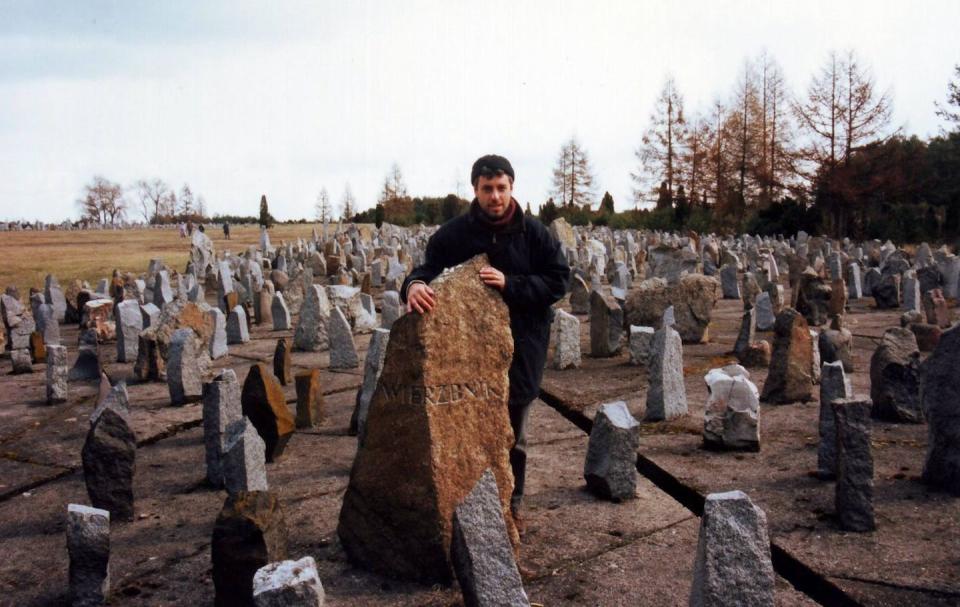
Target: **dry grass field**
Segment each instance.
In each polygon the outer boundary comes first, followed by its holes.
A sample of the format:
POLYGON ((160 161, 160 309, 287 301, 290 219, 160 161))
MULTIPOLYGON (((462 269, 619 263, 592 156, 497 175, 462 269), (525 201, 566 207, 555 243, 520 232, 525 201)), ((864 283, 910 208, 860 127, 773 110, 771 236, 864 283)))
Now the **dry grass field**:
MULTIPOLYGON (((178 231, 174 229, 139 229, 92 231, 7 232, 0 234, 0 260, 0 290, 11 284, 18 285, 22 294, 28 293, 30 286, 42 287, 44 278, 50 272, 64 285, 76 278, 89 281, 94 288, 99 278, 109 278, 114 268, 137 273, 145 272, 151 258, 160 258, 171 267, 182 271, 186 265, 190 247, 188 239, 179 237, 178 231)), ((248 245, 259 243, 259 226, 232 226, 230 241, 225 240, 220 226, 211 225, 206 229, 218 252, 229 248, 235 252, 248 245)), ((282 240, 290 241, 298 237, 309 238, 314 227, 321 231, 320 224, 287 224, 274 226, 269 232, 272 244, 277 245, 282 240)))

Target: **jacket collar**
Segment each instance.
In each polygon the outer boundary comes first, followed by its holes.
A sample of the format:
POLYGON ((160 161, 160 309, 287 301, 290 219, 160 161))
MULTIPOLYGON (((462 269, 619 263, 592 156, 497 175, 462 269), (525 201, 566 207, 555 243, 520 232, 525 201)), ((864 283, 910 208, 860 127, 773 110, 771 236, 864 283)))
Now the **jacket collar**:
MULTIPOLYGON (((524 221, 524 211, 522 206, 513 198, 510 199, 516 204, 516 210, 513 218, 510 224, 498 233, 500 234, 522 232, 526 231, 526 225, 524 221)), ((471 203, 468 213, 468 221, 479 226, 484 229, 488 229, 484 222, 479 219, 479 214, 484 212, 480 209, 478 200, 474 198, 471 203)))

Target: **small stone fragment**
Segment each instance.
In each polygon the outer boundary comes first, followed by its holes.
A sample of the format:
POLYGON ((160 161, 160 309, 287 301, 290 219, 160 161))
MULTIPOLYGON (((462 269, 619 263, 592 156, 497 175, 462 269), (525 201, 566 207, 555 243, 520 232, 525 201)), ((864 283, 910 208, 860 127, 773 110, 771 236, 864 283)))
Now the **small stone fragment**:
POLYGON ((256 607, 323 607, 325 597, 314 559, 308 556, 297 561, 289 560, 271 563, 256 571, 253 581, 253 596, 256 607))

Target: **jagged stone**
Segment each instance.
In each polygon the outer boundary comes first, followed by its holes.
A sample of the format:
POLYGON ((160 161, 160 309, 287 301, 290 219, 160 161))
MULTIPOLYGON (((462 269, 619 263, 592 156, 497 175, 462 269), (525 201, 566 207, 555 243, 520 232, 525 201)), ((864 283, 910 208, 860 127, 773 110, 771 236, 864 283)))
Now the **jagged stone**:
POLYGON ((703 437, 704 445, 710 448, 732 450, 760 451, 759 422, 759 394, 757 388, 749 379, 749 373, 737 364, 730 368, 713 369, 704 376, 709 394, 705 409, 703 437))
POLYGON ((65 402, 68 396, 68 376, 69 370, 67 364, 67 350, 65 346, 54 345, 47 347, 46 372, 46 396, 47 402, 51 404, 65 402))
POLYGON ((256 607, 323 607, 325 596, 319 577, 314 559, 308 556, 296 561, 288 560, 268 564, 256 571, 253 580, 253 596, 256 607))
POLYGON ((682 342, 679 333, 666 325, 655 332, 653 340, 653 353, 649 373, 649 388, 647 394, 645 420, 650 421, 668 420, 686 414, 688 410, 683 374, 682 342))
POLYGON ((240 305, 237 305, 231 309, 227 318, 226 326, 227 344, 242 344, 248 342, 250 339, 246 313, 244 307, 240 305))
POLYGON ((80 335, 80 341, 78 349, 78 357, 73 366, 70 370, 68 376, 68 381, 79 381, 93 379, 99 379, 101 370, 99 358, 99 349, 96 329, 86 329, 80 335))
POLYGON ((590 296, 590 331, 591 357, 610 357, 619 353, 623 331, 623 311, 612 296, 606 295, 598 291, 593 291, 590 296))
POLYGON ((273 321, 273 331, 288 330, 292 328, 291 315, 282 293, 278 292, 273 295, 271 305, 271 313, 273 321))
POLYGON ((805 319, 797 310, 787 307, 778 315, 774 330, 775 335, 769 370, 763 387, 761 401, 780 404, 785 403, 810 400, 812 385, 813 348, 809 328, 805 319))
POLYGON ((288 338, 279 338, 274 351, 273 364, 274 374, 282 385, 287 385, 293 382, 292 365, 290 350, 290 344, 288 338))
POLYGON ((379 378, 383 368, 390 332, 385 329, 378 329, 373 332, 364 364, 364 373, 362 383, 357 395, 356 405, 351 420, 349 430, 350 434, 359 436, 362 443, 365 431, 365 427, 370 405, 374 396, 379 378))
POLYGON ((402 315, 403 311, 398 291, 385 291, 382 297, 381 328, 388 330, 392 327, 393 323, 402 315))
POLYGON ((214 360, 227 356, 229 352, 226 328, 226 318, 223 312, 218 308, 211 307, 207 312, 210 318, 212 329, 211 337, 209 343, 209 357, 214 360))
POLYGON ((295 420, 286 403, 286 399, 281 386, 265 364, 259 363, 251 366, 242 389, 241 400, 243 414, 248 418, 265 442, 266 461, 272 462, 281 456, 289 439, 294 432, 295 420))
POLYGON ((553 325, 555 350, 554 351, 553 368, 560 370, 571 368, 579 368, 581 363, 580 334, 580 323, 577 317, 562 310, 557 310, 553 325))
POLYGON ((936 348, 924 364, 923 382, 921 392, 921 406, 927 417, 928 429, 927 453, 923 473, 923 480, 930 485, 940 488, 956 496, 960 496, 960 383, 956 382, 960 374, 960 328, 954 327, 944 332, 936 348))
POLYGON ((636 485, 636 452, 639 447, 639 424, 630 413, 624 401, 602 404, 595 417, 589 439, 584 468, 584 476, 589 490, 601 498, 619 501, 635 497, 636 485))
POLYGON ((316 368, 306 372, 298 374, 295 379, 297 402, 296 428, 313 428, 319 426, 325 420, 325 402, 320 383, 320 372, 316 368))
POLYGON ((351 369, 359 366, 359 361, 349 322, 340 307, 336 306, 331 310, 327 325, 329 346, 329 369, 351 369))
POLYGON ((89 497, 94 507, 108 510, 114 520, 125 521, 133 520, 134 511, 133 478, 135 470, 136 446, 135 437, 126 420, 112 408, 104 408, 93 422, 81 452, 85 481, 89 497))
POLYGON ((493 469, 511 543, 515 546, 520 541, 508 509, 513 483, 508 454, 513 441, 506 404, 508 396, 508 370, 513 355, 508 310, 499 293, 475 279, 480 268, 490 264, 485 256, 480 256, 442 274, 431 283, 438 302, 431 314, 406 314, 394 324, 389 340, 384 368, 369 412, 365 438, 359 446, 340 515, 338 534, 350 560, 359 565, 399 578, 446 582, 452 577, 449 559, 453 510, 472 489, 485 469, 493 469))
POLYGON ((884 274, 874 286, 873 284, 872 294, 878 309, 893 309, 900 307, 900 290, 901 278, 899 274, 884 274))
POLYGON ((212 575, 215 592, 215 607, 254 606, 253 593, 253 580, 257 571, 269 563, 285 560, 287 556, 287 531, 283 509, 276 495, 268 491, 252 491, 228 495, 214 525, 211 549, 212 575))
POLYGON ((464 604, 468 607, 478 607, 490 605, 517 607, 529 605, 521 580, 508 534, 500 501, 498 487, 493 473, 488 468, 480 477, 475 486, 454 511, 451 547, 451 560, 463 594, 464 604))
POLYGON ((871 389, 870 394, 873 405, 873 413, 874 418, 895 422, 922 423, 924 418, 920 403, 920 365, 918 344, 912 332, 904 328, 891 328, 885 332, 880 344, 871 357, 870 372, 871 389))
POLYGON ((835 479, 836 474, 836 448, 837 444, 836 427, 832 404, 836 400, 851 398, 853 394, 849 379, 845 375, 843 366, 840 361, 824 362, 822 368, 820 390, 820 402, 818 430, 820 439, 818 449, 818 477, 825 480, 835 479))
POLYGON ((870 438, 870 418, 871 404, 869 400, 851 398, 835 400, 831 403, 836 423, 837 445, 837 478, 835 496, 836 509, 841 528, 858 532, 871 531, 876 529, 873 506, 873 462, 870 438))
POLYGON ((245 417, 238 421, 234 421, 227 427, 223 445, 221 465, 224 488, 232 495, 242 491, 267 491, 268 487, 265 465, 265 443, 253 426, 245 417))
POLYGON ((842 363, 845 372, 854 372, 853 355, 853 336, 851 332, 840 325, 836 317, 833 328, 825 330, 818 335, 818 348, 820 356, 822 362, 827 363, 838 361, 842 363))
POLYGON ((224 469, 223 461, 226 451, 227 432, 230 425, 242 420, 239 382, 233 369, 224 369, 213 381, 203 385, 203 424, 207 480, 213 487, 224 487, 224 469))
POLYGON ((69 504, 67 509, 66 532, 66 540, 69 559, 69 604, 74 607, 92 607, 103 605, 108 597, 110 589, 109 561, 110 557, 110 511, 77 504, 69 504))
POLYGON ((690 601, 691 607, 754 606, 774 606, 775 575, 772 565, 765 513, 753 504, 747 495, 740 491, 707 494, 701 520, 690 601))
POLYGON ((582 277, 578 275, 574 275, 571 281, 570 304, 572 313, 577 314, 590 314, 590 296, 591 290, 582 277))
POLYGON ((294 349, 301 351, 318 351, 328 348, 328 326, 330 314, 330 307, 325 290, 317 285, 311 285, 308 289, 300 313, 300 317, 294 335, 294 349))
POLYGON ((171 342, 167 367, 167 382, 172 405, 180 405, 199 400, 203 393, 203 376, 206 371, 206 366, 204 359, 200 358, 195 350, 195 339, 192 329, 182 328, 174 332, 171 342))
POLYGON ((629 329, 630 330, 629 337, 630 363, 639 366, 648 367, 654 352, 653 344, 655 332, 654 327, 644 327, 631 325, 629 329))
POLYGON ((684 343, 702 343, 709 340, 709 327, 712 316, 712 311, 721 294, 720 283, 715 278, 697 274, 685 274, 676 284, 670 285, 662 279, 649 279, 642 282, 628 296, 625 306, 625 316, 629 325, 661 327, 663 314, 666 309, 672 305, 675 309, 676 328, 684 343))

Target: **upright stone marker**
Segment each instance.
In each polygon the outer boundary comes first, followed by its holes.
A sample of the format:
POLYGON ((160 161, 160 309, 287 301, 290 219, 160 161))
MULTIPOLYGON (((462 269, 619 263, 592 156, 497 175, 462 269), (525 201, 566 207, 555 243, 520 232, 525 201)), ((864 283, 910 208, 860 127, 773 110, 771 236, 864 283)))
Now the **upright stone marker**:
POLYGON ((600 497, 618 502, 635 497, 636 487, 636 452, 639 447, 639 424, 630 413, 624 401, 602 404, 595 417, 589 439, 584 468, 584 476, 589 490, 600 497))
POLYGON ((616 355, 620 350, 623 331, 623 310, 611 296, 603 294, 599 291, 593 291, 590 296, 590 331, 591 357, 608 357, 616 355))
POLYGON ((834 400, 832 405, 836 422, 837 444, 837 479, 835 497, 836 510, 842 529, 859 532, 870 531, 876 529, 873 507, 873 462, 870 438, 870 422, 871 402, 867 399, 853 399, 834 400))
POLYGON ((364 365, 364 371, 363 380, 358 394, 355 410, 350 422, 350 433, 358 435, 362 443, 368 414, 377 386, 378 381, 383 369, 390 332, 385 329, 376 329, 373 333, 369 345, 364 365))
POLYGON ((880 344, 871 357, 870 372, 871 387, 870 394, 873 405, 873 414, 875 418, 894 422, 923 423, 924 415, 920 401, 920 355, 916 338, 910 329, 897 327, 888 329, 884 334, 880 344))
POLYGON ((69 597, 71 606, 84 607, 92 607, 104 604, 109 594, 110 582, 109 569, 110 547, 110 511, 77 504, 68 504, 66 531, 67 547, 69 559, 69 597))
POLYGON ((274 374, 282 385, 287 385, 292 383, 292 363, 290 353, 290 341, 286 338, 279 338, 274 352, 273 361, 274 374))
POLYGON ((282 387, 264 363, 259 363, 251 366, 242 389, 241 400, 243 414, 248 418, 265 442, 265 451, 266 461, 271 462, 280 457, 295 427, 295 420, 288 407, 282 387))
POLYGON ((246 313, 243 305, 237 305, 231 309, 227 318, 227 322, 226 331, 228 344, 242 344, 248 342, 250 339, 246 313))
POLYGON ((787 307, 778 315, 774 330, 775 335, 769 371, 762 390, 761 400, 765 402, 778 403, 785 403, 810 400, 813 382, 812 372, 813 362, 813 347, 808 324, 803 316, 792 308, 787 307))
POLYGON ((97 334, 95 329, 88 329, 81 332, 78 350, 78 357, 70 371, 68 377, 70 381, 79 381, 93 379, 99 379, 100 375, 100 365, 98 351, 99 353, 97 334))
POLYGON ((208 482, 215 487, 222 487, 224 483, 223 458, 226 450, 227 431, 231 424, 242 420, 239 382, 233 369, 225 369, 211 382, 203 385, 203 423, 206 465, 208 482))
POLYGON ((653 352, 649 375, 650 384, 647 394, 645 421, 663 421, 686 414, 688 410, 683 374, 682 342, 679 333, 670 326, 663 326, 655 332, 653 342, 653 352))
POLYGON ((381 328, 388 330, 392 327, 393 323, 402 315, 403 311, 398 291, 384 291, 382 298, 381 328))
POLYGON ((65 346, 55 345, 47 346, 46 373, 46 392, 47 402, 50 404, 66 402, 68 394, 68 381, 67 350, 65 346))
POLYGON ((705 377, 709 395, 705 409, 703 438, 706 447, 718 449, 760 451, 759 414, 759 394, 757 388, 749 379, 749 373, 737 364, 727 367, 711 370, 705 377))
POLYGON ((655 333, 654 327, 631 325, 629 328, 629 339, 630 363, 639 366, 648 367, 653 355, 653 345, 655 333))
POLYGON ((301 351, 318 351, 328 348, 328 325, 330 314, 330 306, 325 290, 318 285, 309 285, 300 313, 300 317, 294 335, 294 349, 301 351))
POLYGON ((139 334, 143 328, 143 316, 141 312, 139 303, 135 300, 125 300, 116 306, 117 318, 117 362, 136 362, 139 334))
POLYGON ((820 440, 818 450, 818 477, 825 480, 833 480, 836 475, 836 424, 832 404, 836 400, 847 399, 853 396, 851 385, 849 380, 846 376, 841 362, 836 361, 823 364, 822 368, 820 388, 819 432, 820 440))
POLYGON ((297 401, 296 428, 313 428, 319 426, 325 419, 325 403, 320 383, 320 370, 314 369, 296 375, 295 382, 297 401))
POLYGON ((329 368, 333 370, 344 369, 352 369, 359 366, 359 360, 349 322, 340 307, 336 306, 331 310, 328 322, 329 351, 329 368))
POLYGON ((195 349, 196 340, 194 330, 187 328, 181 328, 174 332, 171 340, 167 368, 167 382, 172 405, 181 405, 198 400, 203 396, 203 375, 206 370, 205 365, 195 349))
POLYGON ((581 363, 580 332, 580 323, 577 317, 562 310, 557 310, 554 322, 555 349, 554 351, 553 368, 560 370, 571 368, 579 368, 581 363))
POLYGON ((960 329, 956 326, 944 332, 937 347, 927 360, 924 367, 924 379, 921 392, 922 408, 926 413, 928 424, 928 445, 922 480, 933 486, 941 488, 956 496, 960 496, 960 381, 960 329))
POLYGON ((283 296, 283 294, 278 292, 273 295, 271 306, 271 312, 273 323, 273 331, 288 330, 292 328, 291 315, 283 296))
POLYGON ((467 607, 498 606, 525 606, 529 604, 516 563, 514 554, 502 513, 497 484, 493 473, 488 469, 483 473, 473 489, 454 510, 451 555, 455 572, 463 594, 464 603, 467 607))
POLYGON ((128 521, 133 520, 134 511, 133 478, 135 470, 136 446, 135 437, 126 420, 112 408, 105 408, 93 423, 89 431, 81 453, 86 486, 93 507, 110 511, 113 520, 128 521))
POLYGON ((470 493, 485 469, 493 469, 510 541, 515 547, 519 540, 508 505, 514 484, 508 456, 513 440, 507 409, 509 367, 513 352, 508 310, 499 294, 476 279, 479 270, 490 263, 480 255, 432 281, 438 304, 429 315, 407 314, 395 322, 388 345, 385 365, 369 413, 365 439, 358 449, 340 516, 338 534, 350 559, 361 566, 401 578, 447 582, 453 577, 449 560, 453 510, 470 493))
POLYGON ((265 443, 252 425, 245 419, 234 422, 227 428, 222 458, 223 485, 229 494, 235 494, 242 491, 268 491, 268 485, 265 466, 265 443))
POLYGON ((287 556, 287 532, 283 510, 275 494, 267 491, 254 491, 228 495, 214 526, 211 548, 212 574, 215 591, 215 607, 253 606, 253 579, 256 572, 269 563, 285 560, 287 556))
POLYGON ((691 607, 761 606, 770 607, 774 606, 774 593, 775 577, 771 559, 766 516, 742 491, 725 492, 707 495, 700 527, 692 589, 689 603, 691 607))

